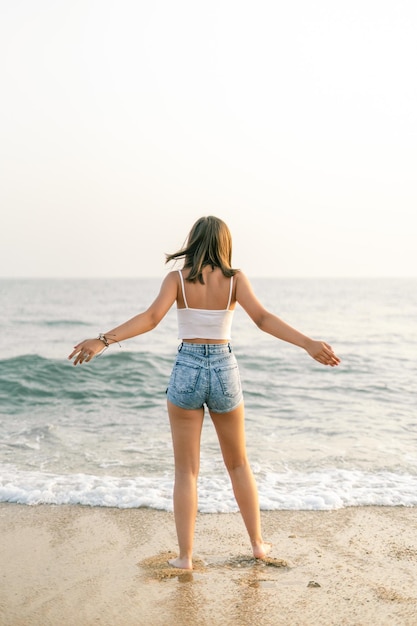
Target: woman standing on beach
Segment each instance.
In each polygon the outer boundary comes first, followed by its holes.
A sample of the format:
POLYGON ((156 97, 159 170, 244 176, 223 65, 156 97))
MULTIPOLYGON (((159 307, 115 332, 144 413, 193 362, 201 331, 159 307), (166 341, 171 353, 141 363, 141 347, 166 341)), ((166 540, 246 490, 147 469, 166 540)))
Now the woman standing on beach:
POLYGON ((197 483, 200 459, 200 444, 205 404, 216 429, 225 464, 230 476, 234 493, 248 533, 254 558, 264 558, 270 547, 262 538, 257 488, 246 454, 244 419, 244 406, 238 368, 231 344, 231 326, 235 307, 238 302, 259 328, 277 338, 305 349, 310 356, 324 365, 336 366, 340 361, 328 344, 307 337, 264 308, 254 294, 250 282, 243 272, 231 267, 232 243, 230 232, 226 224, 217 217, 201 217, 191 229, 184 247, 177 252, 166 256, 166 262, 184 259, 182 270, 170 271, 163 281, 158 295, 148 309, 95 339, 89 339, 77 344, 68 358, 74 360, 74 365, 89 361, 106 347, 154 329, 176 301, 180 344, 167 391, 167 400, 175 460, 174 514, 179 546, 179 556, 169 562, 172 566, 191 570, 195 523, 197 512, 197 483))

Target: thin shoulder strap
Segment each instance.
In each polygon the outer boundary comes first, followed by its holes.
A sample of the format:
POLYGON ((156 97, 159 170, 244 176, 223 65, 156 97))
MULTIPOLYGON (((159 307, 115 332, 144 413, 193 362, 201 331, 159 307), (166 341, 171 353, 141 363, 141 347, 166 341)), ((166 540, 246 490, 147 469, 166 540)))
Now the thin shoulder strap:
POLYGON ((232 296, 233 286, 233 276, 231 276, 230 285, 229 296, 228 303, 226 309, 228 310, 230 306, 232 296))
POLYGON ((185 294, 185 289, 183 276, 181 270, 178 270, 180 276, 182 289, 182 293, 184 302, 187 309, 189 308, 188 305, 185 294))

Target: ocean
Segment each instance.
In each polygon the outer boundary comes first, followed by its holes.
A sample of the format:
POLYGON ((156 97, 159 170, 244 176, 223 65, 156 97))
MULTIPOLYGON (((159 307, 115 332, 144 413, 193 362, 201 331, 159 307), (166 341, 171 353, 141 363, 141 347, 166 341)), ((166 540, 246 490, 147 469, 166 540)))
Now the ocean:
MULTIPOLYGON (((330 343, 343 362, 336 368, 327 368, 315 362, 304 351, 261 332, 238 306, 235 315, 232 344, 239 364, 244 391, 248 455, 257 481, 262 510, 324 510, 368 505, 417 506, 417 278, 379 279, 267 279, 252 279, 255 292, 265 306, 304 333, 330 343)), ((145 309, 159 292, 159 279, 65 280, 61 279, 0 279, 0 502, 72 504, 126 508, 139 506, 172 511, 173 459, 165 393, 177 346, 175 307, 154 331, 112 347, 88 364, 76 368, 66 359, 76 342, 103 332, 145 309)), ((200 512, 231 512, 237 509, 211 420, 207 413, 203 427, 199 487, 200 512)))

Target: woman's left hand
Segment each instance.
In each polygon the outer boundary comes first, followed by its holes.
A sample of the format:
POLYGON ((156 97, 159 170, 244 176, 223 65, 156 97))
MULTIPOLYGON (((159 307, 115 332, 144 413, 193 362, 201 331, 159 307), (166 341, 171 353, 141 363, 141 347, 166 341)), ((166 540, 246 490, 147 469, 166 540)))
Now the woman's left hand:
POLYGON ((102 341, 98 339, 88 339, 81 342, 75 346, 72 352, 68 357, 69 360, 75 359, 73 365, 81 364, 84 362, 88 362, 92 360, 96 355, 102 352, 105 347, 102 341))
POLYGON ((306 348, 306 349, 310 356, 323 365, 327 365, 333 367, 339 365, 340 359, 334 352, 331 346, 325 342, 319 341, 311 340, 306 348))

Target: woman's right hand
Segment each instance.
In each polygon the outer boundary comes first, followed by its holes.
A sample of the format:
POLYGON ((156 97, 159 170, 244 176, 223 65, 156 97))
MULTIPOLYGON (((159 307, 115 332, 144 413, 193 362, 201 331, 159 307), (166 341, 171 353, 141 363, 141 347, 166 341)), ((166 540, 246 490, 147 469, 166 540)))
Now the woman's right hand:
POLYGON ((75 346, 72 352, 68 357, 69 360, 75 359, 73 365, 82 364, 83 362, 87 362, 91 361, 94 357, 103 351, 105 347, 103 343, 100 339, 88 339, 81 342, 75 346))

